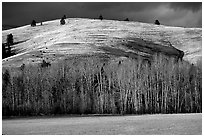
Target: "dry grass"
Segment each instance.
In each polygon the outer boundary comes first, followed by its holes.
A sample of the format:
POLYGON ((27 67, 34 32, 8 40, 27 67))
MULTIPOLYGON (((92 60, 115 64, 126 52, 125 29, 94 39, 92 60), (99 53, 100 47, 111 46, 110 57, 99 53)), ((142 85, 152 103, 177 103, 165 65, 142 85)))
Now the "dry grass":
POLYGON ((115 116, 104 116, 96 115, 98 116, 88 115, 79 116, 73 115, 60 116, 38 117, 31 117, 12 119, 2 119, 2 134, 5 135, 202 135, 202 113, 193 114, 191 113, 188 114, 165 114, 143 115, 137 115, 115 116))
MULTIPOLYGON (((136 22, 128 21, 130 22, 123 21, 105 20, 101 21, 96 19, 68 18, 65 25, 60 25, 59 20, 44 22, 42 26, 38 24, 36 27, 32 27, 29 25, 18 28, 2 31, 2 42, 5 43, 6 41, 6 36, 12 32, 14 38, 14 42, 24 41, 18 44, 14 45, 14 49, 17 51, 15 56, 7 58, 2 60, 2 66, 18 66, 23 63, 27 64, 32 63, 37 63, 41 59, 40 57, 53 59, 57 61, 58 57, 50 55, 54 54, 64 56, 70 56, 73 54, 86 54, 103 53, 104 51, 97 48, 101 46, 103 47, 110 46, 119 50, 119 45, 131 41, 138 41, 138 39, 152 42, 161 45, 157 49, 163 50, 163 47, 169 46, 169 42, 176 48, 185 52, 184 59, 192 63, 196 63, 198 59, 201 59, 202 55, 202 28, 190 28, 174 27, 136 22), (37 54, 43 54, 39 56, 31 56, 36 53, 37 54), (47 53, 38 53, 41 51, 45 52, 47 53)), ((123 50, 127 53, 130 49, 127 47, 123 50)))

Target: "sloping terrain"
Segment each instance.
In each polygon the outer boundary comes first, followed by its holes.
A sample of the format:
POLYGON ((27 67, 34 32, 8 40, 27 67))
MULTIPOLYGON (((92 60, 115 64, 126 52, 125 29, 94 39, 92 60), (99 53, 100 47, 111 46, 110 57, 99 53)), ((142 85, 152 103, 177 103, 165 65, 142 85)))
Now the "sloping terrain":
POLYGON ((12 50, 15 50, 17 54, 8 58, 3 59, 2 64, 4 66, 19 66, 23 63, 27 64, 30 63, 40 63, 43 59, 52 62, 54 62, 60 59, 66 58, 77 55, 102 55, 122 57, 136 56, 139 55, 148 58, 155 52, 161 52, 167 54, 167 55, 180 56, 180 50, 184 52, 184 56, 183 59, 195 64, 202 56, 202 28, 187 28, 163 26, 163 25, 158 26, 153 24, 149 24, 136 22, 131 22, 107 20, 101 20, 74 18, 68 18, 65 25, 60 25, 59 20, 43 22, 43 25, 37 24, 36 28, 29 25, 4 31, 2 33, 2 43, 6 43, 6 38, 8 34, 12 33, 14 38, 14 42, 20 42, 13 46, 12 50))
POLYGON ((10 25, 2 24, 2 30, 6 30, 16 28, 20 26, 10 25))

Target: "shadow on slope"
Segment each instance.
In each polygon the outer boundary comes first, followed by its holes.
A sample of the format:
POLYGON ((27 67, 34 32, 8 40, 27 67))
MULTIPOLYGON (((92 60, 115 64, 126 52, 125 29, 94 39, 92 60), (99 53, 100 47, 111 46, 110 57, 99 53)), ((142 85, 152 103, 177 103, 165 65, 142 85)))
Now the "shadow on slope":
POLYGON ((173 57, 174 58, 178 61, 178 60, 183 58, 184 54, 184 52, 175 48, 175 47, 167 45, 162 45, 154 43, 150 41, 146 41, 138 38, 131 38, 126 42, 117 45, 118 47, 115 46, 111 47, 100 47, 98 48, 104 51, 108 54, 111 54, 116 56, 120 56, 129 57, 135 59, 136 59, 140 56, 141 57, 145 60, 151 60, 153 55, 160 53, 169 57, 173 57))
POLYGON ((27 41, 28 40, 24 40, 22 41, 14 42, 13 45, 10 46, 11 49, 9 51, 7 44, 8 43, 2 43, 2 59, 15 55, 17 55, 15 54, 19 51, 16 49, 15 50, 13 46, 27 41))

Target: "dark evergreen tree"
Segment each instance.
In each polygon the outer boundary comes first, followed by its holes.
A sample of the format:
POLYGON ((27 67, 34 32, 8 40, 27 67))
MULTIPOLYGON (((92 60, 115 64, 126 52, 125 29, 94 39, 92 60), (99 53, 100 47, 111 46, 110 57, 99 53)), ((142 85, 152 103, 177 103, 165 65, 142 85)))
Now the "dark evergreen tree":
POLYGON ((7 45, 10 45, 8 46, 13 45, 13 36, 14 35, 10 34, 8 35, 7 36, 7 45))
POLYGON ((61 18, 66 19, 66 15, 65 15, 61 18))
POLYGON ((9 57, 11 54, 11 45, 15 44, 14 43, 13 40, 13 36, 14 35, 11 34, 7 35, 7 52, 6 52, 9 57))
POLYGON ((103 16, 101 14, 99 17, 100 20, 103 20, 103 16))
POLYGON ((129 21, 129 19, 127 18, 123 21, 129 21))
POLYGON ((63 25, 65 24, 65 19, 62 17, 60 21, 60 24, 63 25))
POLYGON ((32 28, 33 27, 36 26, 36 21, 34 19, 31 23, 32 28))
POLYGON ((5 44, 2 44, 2 59, 6 58, 6 51, 5 44))
POLYGON ((160 22, 157 20, 155 20, 155 24, 158 25, 160 25, 160 22))

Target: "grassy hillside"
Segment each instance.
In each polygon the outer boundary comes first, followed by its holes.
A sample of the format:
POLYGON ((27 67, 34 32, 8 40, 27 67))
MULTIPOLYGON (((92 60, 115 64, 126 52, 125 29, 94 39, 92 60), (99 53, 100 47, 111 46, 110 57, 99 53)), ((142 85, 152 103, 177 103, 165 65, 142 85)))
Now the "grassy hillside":
POLYGON ((202 76, 201 63, 196 66, 190 63, 201 57, 200 53, 201 45, 201 29, 180 28, 163 26, 158 26, 143 23, 105 20, 75 19, 67 19, 67 24, 63 26, 59 25, 59 21, 53 21, 47 22, 40 26, 33 27, 27 26, 6 31, 3 31, 3 43, 7 34, 12 33, 15 41, 22 41, 12 47, 19 53, 3 60, 2 95, 2 100, 3 116, 18 115, 41 115, 64 114, 88 114, 92 113, 97 114, 144 114, 149 113, 153 114, 158 113, 183 113, 202 112, 202 76), (184 59, 190 61, 189 62, 175 58, 181 51, 177 49, 186 49, 190 53, 185 52, 184 59), (197 45, 199 52, 193 52, 197 45), (188 48, 193 45, 195 48, 188 48), (189 57, 193 56, 193 60, 189 57))
MULTIPOLYGON (((66 20, 66 24, 62 26, 59 24, 59 20, 44 22, 42 26, 38 23, 36 27, 25 26, 9 30, 3 31, 2 35, 3 43, 7 42, 6 41, 6 36, 11 33, 14 35, 14 42, 19 42, 19 44, 14 45, 13 49, 18 53, 16 56, 8 58, 3 60, 2 65, 5 66, 20 66, 23 62, 24 64, 33 63, 39 63, 44 59, 52 62, 61 59, 69 57, 71 55, 79 55, 83 54, 87 55, 98 54, 107 54, 114 55, 120 52, 120 56, 124 56, 129 53, 135 54, 139 49, 135 50, 125 45, 130 45, 131 42, 135 43, 134 45, 144 45, 143 42, 151 42, 155 48, 158 43, 160 48, 164 47, 169 48, 174 47, 180 50, 184 51, 184 60, 190 61, 191 63, 195 63, 200 60, 202 55, 201 48, 201 35, 202 30, 199 28, 190 28, 172 27, 166 26, 150 24, 135 22, 115 21, 111 20, 103 20, 103 21, 91 19, 71 18, 66 20), (141 39, 143 43, 141 44, 141 39)), ((136 54, 142 55, 146 56, 148 53, 141 52, 136 54)), ((150 45, 149 43, 146 45, 150 45)), ((158 51, 158 47, 156 50, 158 51)))

